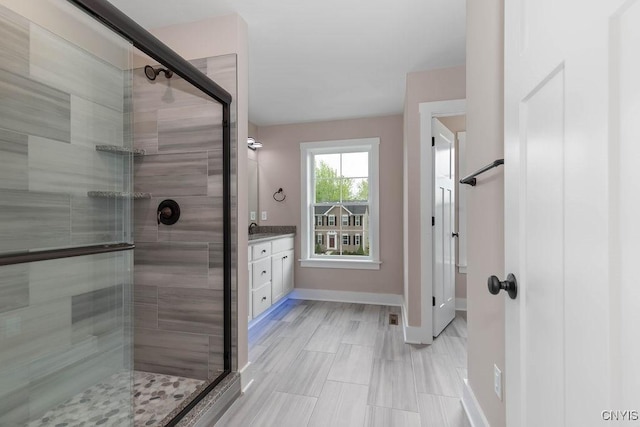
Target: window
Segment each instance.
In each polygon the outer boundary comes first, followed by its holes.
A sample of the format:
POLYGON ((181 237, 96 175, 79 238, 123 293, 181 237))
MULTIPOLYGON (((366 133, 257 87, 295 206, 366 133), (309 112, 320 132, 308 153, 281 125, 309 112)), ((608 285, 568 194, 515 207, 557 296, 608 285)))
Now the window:
POLYGON ((301 198, 302 222, 302 254, 301 267, 312 267, 370 269, 379 269, 378 212, 378 137, 365 139, 301 143, 301 176, 303 184, 301 198), (334 228, 327 234, 325 246, 313 241, 319 221, 312 221, 321 213, 326 214, 328 226, 334 228), (359 234, 350 236, 347 232, 349 225, 361 227, 359 234))
POLYGON ((323 240, 322 238, 322 234, 317 234, 316 239, 316 243, 320 245, 322 244, 323 240))
POLYGON ((317 215, 316 218, 316 225, 320 226, 324 225, 322 223, 322 215, 317 215))

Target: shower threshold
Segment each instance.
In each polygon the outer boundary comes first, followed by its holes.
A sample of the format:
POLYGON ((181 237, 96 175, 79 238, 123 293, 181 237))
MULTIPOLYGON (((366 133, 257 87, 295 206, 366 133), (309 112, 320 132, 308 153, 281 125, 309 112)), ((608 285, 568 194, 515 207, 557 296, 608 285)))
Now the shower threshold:
MULTIPOLYGON (((99 425, 109 427, 120 427, 130 425, 130 375, 124 373, 114 375, 104 382, 91 387, 45 413, 44 415, 29 423, 27 427, 51 427, 55 426, 78 427, 99 425)), ((167 417, 179 407, 191 400, 205 387, 205 381, 182 377, 139 371, 134 371, 134 427, 162 426, 168 421, 167 417)))

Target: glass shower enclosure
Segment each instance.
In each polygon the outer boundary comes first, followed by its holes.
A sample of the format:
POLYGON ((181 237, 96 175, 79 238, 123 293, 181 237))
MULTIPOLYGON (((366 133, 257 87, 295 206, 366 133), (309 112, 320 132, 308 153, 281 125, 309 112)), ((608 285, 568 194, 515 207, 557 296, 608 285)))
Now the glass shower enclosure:
MULTIPOLYGON (((97 42, 93 48, 79 45, 7 8, 0 8, 0 209, 0 425, 15 426, 72 423, 82 420, 98 422, 105 418, 112 424, 128 425, 133 416, 132 345, 132 202, 130 197, 132 182, 132 141, 126 131, 126 101, 129 89, 132 44, 101 28, 84 32, 97 42)), ((68 24, 81 26, 89 21, 78 15, 68 24)))
POLYGON ((31 2, 0 1, 0 426, 89 425, 123 426, 146 425, 174 425, 231 370, 231 95, 206 76, 235 65, 235 58, 207 59, 189 64, 105 1, 64 0, 39 0, 31 2), (190 159, 204 164, 204 194, 184 194, 160 170, 173 170, 178 177, 193 168, 190 159), (178 389, 188 383, 195 386, 187 393, 173 393, 174 405, 163 412, 152 408, 155 400, 166 398, 166 391, 144 392, 155 383, 178 389), (134 62, 136 52, 146 54, 154 69, 171 69, 171 80, 161 73, 150 79, 149 70, 134 62), (164 220, 179 208, 181 217, 171 225, 164 220), (198 257, 204 257, 205 269, 193 264, 198 257), (198 367, 195 361, 202 352, 205 363, 198 367))

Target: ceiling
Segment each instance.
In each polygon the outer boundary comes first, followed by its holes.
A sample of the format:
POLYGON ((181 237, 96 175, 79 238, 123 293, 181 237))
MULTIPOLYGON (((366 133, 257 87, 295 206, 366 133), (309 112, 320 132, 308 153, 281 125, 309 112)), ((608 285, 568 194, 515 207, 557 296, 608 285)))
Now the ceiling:
POLYGON ((408 72, 459 65, 465 62, 465 0, 171 0, 110 0, 113 4, 147 29, 195 21, 236 12, 248 23, 249 33, 249 118, 257 125, 309 122, 361 117, 370 117, 402 113, 405 93, 405 77, 408 72))

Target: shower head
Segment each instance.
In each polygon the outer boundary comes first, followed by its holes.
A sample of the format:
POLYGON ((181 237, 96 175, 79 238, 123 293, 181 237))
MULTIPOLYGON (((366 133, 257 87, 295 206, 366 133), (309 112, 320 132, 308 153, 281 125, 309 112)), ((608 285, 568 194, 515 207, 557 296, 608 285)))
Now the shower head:
POLYGON ((152 81, 155 80, 158 75, 159 75, 162 71, 167 79, 168 79, 172 77, 173 76, 173 72, 171 70, 162 68, 154 68, 149 65, 144 66, 144 71, 147 78, 152 81))

